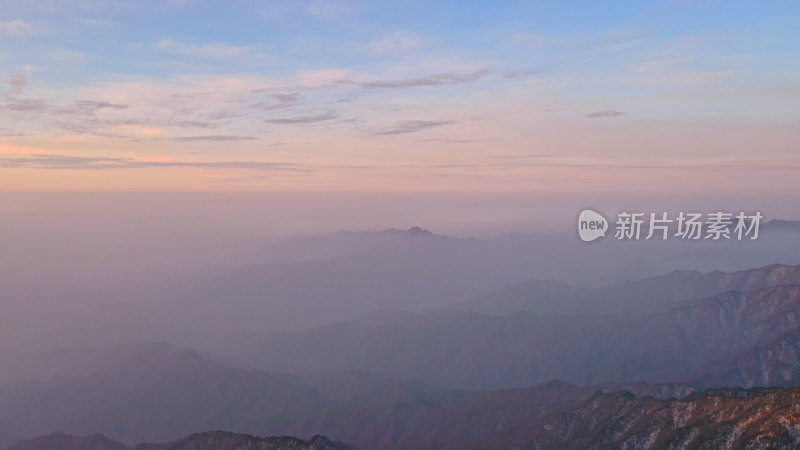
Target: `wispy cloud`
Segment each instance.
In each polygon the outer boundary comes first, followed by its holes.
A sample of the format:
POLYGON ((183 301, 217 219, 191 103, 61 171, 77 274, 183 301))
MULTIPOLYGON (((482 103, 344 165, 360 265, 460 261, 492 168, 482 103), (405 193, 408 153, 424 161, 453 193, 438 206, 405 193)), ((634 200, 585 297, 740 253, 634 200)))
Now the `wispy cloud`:
POLYGON ((119 111, 128 109, 128 105, 117 104, 105 101, 85 100, 78 100, 66 108, 58 109, 55 114, 93 114, 101 110, 112 110, 119 111))
POLYGON ((285 118, 269 119, 264 121, 265 123, 280 124, 305 124, 314 123, 331 120, 338 118, 338 115, 332 111, 328 111, 320 114, 301 116, 289 117, 285 118))
POLYGON ((490 72, 486 69, 482 69, 477 71, 465 73, 446 73, 434 74, 423 77, 406 79, 390 80, 370 80, 366 81, 346 80, 339 81, 338 84, 347 85, 354 85, 364 89, 396 89, 420 87, 450 85, 467 83, 477 81, 485 77, 490 72))
POLYGON ((47 154, 32 154, 34 155, 16 156, 0 155, 0 167, 9 168, 42 168, 49 169, 102 168, 124 160, 116 158, 71 156, 47 154))
POLYGON ((21 74, 12 75, 8 77, 7 83, 17 92, 21 92, 27 84, 27 78, 24 73, 19 73, 21 74))
POLYGON ((13 37, 23 37, 35 34, 35 27, 31 24, 25 21, 17 19, 17 20, 4 21, 0 22, 0 34, 13 37))
MULTIPOLYGON (((304 72, 286 81, 264 77, 213 77, 179 78, 173 81, 135 81, 105 85, 83 91, 78 98, 53 100, 22 95, 28 81, 23 71, 17 78, 6 80, 15 91, 0 97, 0 113, 26 122, 17 127, 21 131, 35 129, 54 134, 65 132, 70 135, 90 135, 99 137, 141 139, 144 133, 141 128, 155 129, 180 128, 215 129, 214 136, 236 136, 260 133, 259 123, 278 125, 311 125, 319 123, 360 123, 367 127, 391 134, 399 134, 417 131, 412 129, 380 130, 380 124, 386 120, 373 115, 366 116, 359 105, 344 104, 368 93, 374 94, 387 90, 427 88, 467 83, 481 79, 488 74, 487 70, 474 71, 439 73, 412 78, 384 79, 361 79, 353 72, 336 71, 327 79, 309 86, 303 84, 304 72), (349 112, 347 118, 339 109, 349 112)), ((166 133, 165 139, 175 136, 194 138, 188 130, 181 133, 166 133)), ((427 126, 421 122, 416 127, 427 126)))
POLYGON ((218 128, 220 125, 214 122, 195 120, 176 120, 154 121, 148 121, 144 120, 139 122, 140 125, 155 126, 162 126, 184 128, 194 128, 209 129, 218 128))
MULTIPOLYGON (((218 124, 210 122, 187 120, 177 120, 167 119, 163 120, 155 119, 124 119, 102 120, 90 115, 89 117, 79 120, 57 120, 51 125, 55 128, 61 129, 73 134, 120 138, 133 137, 130 132, 123 132, 120 128, 129 127, 149 127, 152 129, 160 129, 165 127, 184 128, 211 129, 218 128, 218 124)), ((65 109, 60 111, 67 118, 71 115, 65 109)), ((161 132, 155 133, 150 133, 144 132, 144 134, 161 134, 161 132)), ((194 139, 197 140, 212 140, 210 139, 194 139)))
POLYGON ((464 144, 469 143, 482 142, 482 139, 460 138, 431 138, 427 139, 419 139, 418 142, 438 142, 450 144, 464 144))
POLYGON ((27 77, 27 72, 30 72, 32 70, 32 66, 26 65, 19 69, 19 73, 15 74, 8 77, 7 82, 12 88, 12 89, 18 93, 22 91, 26 87, 28 82, 27 77))
POLYGON ((263 171, 291 171, 308 172, 311 170, 296 164, 258 161, 229 161, 207 162, 177 161, 148 161, 129 158, 95 157, 90 157, 50 154, 32 154, 30 155, 0 155, 0 168, 26 168, 49 169, 90 169, 94 170, 109 169, 139 169, 165 167, 205 168, 216 169, 239 169, 263 171))
MULTIPOLYGON (((262 101, 250 104, 249 108, 265 111, 269 111, 287 108, 297 104, 301 97, 300 93, 278 93, 270 95, 272 101, 262 101)), ((254 93, 262 92, 264 90, 255 90, 254 93)))
POLYGON ((204 136, 186 136, 171 138, 174 140, 180 142, 225 142, 246 141, 255 140, 256 138, 248 136, 226 135, 206 135, 204 136))
POLYGON ((24 133, 11 129, 5 128, 0 128, 0 136, 5 137, 13 137, 24 136, 24 133))
POLYGON ((519 155, 509 154, 503 154, 501 155, 492 155, 488 157, 491 159, 530 159, 549 158, 557 156, 553 154, 523 154, 519 155))
POLYGON ((545 68, 547 69, 531 70, 515 70, 508 73, 503 76, 503 78, 508 79, 525 78, 530 77, 544 73, 550 70, 552 68, 545 68))
POLYGON ((413 133, 447 125, 454 123, 454 121, 438 121, 416 120, 406 120, 397 122, 391 127, 379 132, 373 133, 375 135, 393 135, 413 133))
POLYGON ((296 103, 301 98, 301 94, 297 93, 278 93, 271 96, 280 103, 283 104, 289 104, 296 103))
MULTIPOLYGON (((138 135, 137 127, 161 128, 165 127, 180 128, 215 129, 221 126, 213 117, 204 117, 191 111, 175 111, 169 114, 152 115, 147 118, 140 109, 141 105, 129 105, 105 100, 87 99, 78 99, 64 105, 52 104, 40 98, 21 96, 19 91, 12 95, 0 95, 0 113, 6 112, 10 117, 24 118, 27 124, 35 124, 39 127, 45 127, 52 131, 59 130, 78 135, 88 135, 117 138, 131 137, 131 133, 138 135)), ((18 83, 16 87, 24 87, 22 83, 18 83)))
POLYGON ((586 114, 585 117, 590 118, 611 118, 621 116, 623 112, 615 110, 603 110, 605 111, 600 111, 586 114))
POLYGON ((0 110, 4 110, 13 112, 32 113, 47 111, 50 107, 46 102, 40 99, 11 97, 6 99, 0 103, 0 110))
POLYGON ((126 105, 117 104, 105 101, 84 100, 80 100, 75 102, 76 106, 82 109, 92 110, 107 109, 119 110, 123 110, 129 107, 126 105))
MULTIPOLYGON (((127 105, 117 104, 105 101, 87 100, 78 100, 66 106, 58 106, 47 103, 45 100, 37 98, 30 98, 14 96, 10 96, 0 102, 0 110, 16 112, 35 113, 40 113, 52 116, 65 116, 74 118, 77 116, 90 116, 101 110, 114 110, 119 111, 127 109, 127 105)), ((25 82, 19 82, 16 87, 21 91, 25 87, 25 82)))

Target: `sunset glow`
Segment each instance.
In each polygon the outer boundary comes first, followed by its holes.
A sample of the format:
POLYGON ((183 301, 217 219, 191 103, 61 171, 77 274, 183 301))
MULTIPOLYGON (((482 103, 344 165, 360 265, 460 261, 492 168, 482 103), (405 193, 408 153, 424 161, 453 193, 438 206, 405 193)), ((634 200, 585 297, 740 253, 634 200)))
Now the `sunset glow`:
POLYGON ((527 2, 504 2, 485 9, 467 3, 435 6, 424 2, 309 1, 235 2, 225 6, 203 1, 138 2, 50 1, 44 3, 2 2, 0 63, 5 81, 0 98, 0 189, 9 190, 497 191, 574 192, 589 188, 609 191, 634 190, 665 194, 714 189, 761 193, 800 188, 798 112, 800 55, 796 46, 798 7, 794 2, 659 2, 583 4, 579 9, 527 2))

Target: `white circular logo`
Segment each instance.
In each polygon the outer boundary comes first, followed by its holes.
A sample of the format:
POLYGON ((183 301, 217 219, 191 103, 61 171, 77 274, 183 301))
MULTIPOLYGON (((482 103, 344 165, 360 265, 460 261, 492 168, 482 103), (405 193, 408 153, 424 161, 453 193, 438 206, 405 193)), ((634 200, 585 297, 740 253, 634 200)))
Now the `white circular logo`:
POLYGON ((608 228, 608 222, 604 216, 598 212, 590 209, 586 209, 581 211, 578 217, 577 229, 579 238, 585 242, 590 242, 602 237, 604 237, 608 228))

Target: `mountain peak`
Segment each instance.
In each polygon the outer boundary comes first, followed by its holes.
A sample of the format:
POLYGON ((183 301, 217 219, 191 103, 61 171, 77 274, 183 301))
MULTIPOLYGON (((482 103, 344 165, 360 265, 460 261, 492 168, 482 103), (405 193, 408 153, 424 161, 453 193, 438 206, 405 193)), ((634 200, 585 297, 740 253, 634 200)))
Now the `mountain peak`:
POLYGON ((395 228, 390 228, 379 231, 355 231, 343 230, 339 232, 337 236, 344 237, 356 237, 360 236, 365 237, 380 237, 384 236, 399 237, 448 237, 444 235, 439 235, 432 232, 429 229, 418 226, 413 226, 407 229, 395 228))
POLYGON ((406 230, 394 228, 388 229, 383 233, 416 237, 419 236, 432 237, 437 236, 429 230, 418 226, 413 226, 406 230))
POLYGON ((163 450, 167 449, 180 450, 197 450, 211 448, 267 450, 345 450, 349 447, 334 442, 324 436, 316 435, 308 441, 289 436, 271 437, 260 437, 247 434, 222 431, 211 431, 209 432, 197 433, 175 442, 164 444, 140 444, 135 450, 163 450))
POLYGON ((19 442, 8 449, 11 450, 29 450, 49 448, 51 449, 72 450, 128 450, 127 446, 119 442, 113 440, 101 434, 95 434, 87 436, 74 436, 58 431, 50 434, 19 442))
POLYGON ((795 231, 800 230, 800 221, 794 220, 777 219, 773 219, 763 224, 763 228, 767 230, 784 231, 795 231))
MULTIPOLYGON (((350 447, 334 442, 322 435, 316 435, 308 441, 289 436, 261 437, 246 434, 223 431, 209 431, 211 432, 196 433, 177 441, 166 443, 152 444, 146 443, 135 446, 134 450, 196 450, 212 448, 267 450, 346 450, 350 447)), ((128 446, 100 434, 82 437, 70 435, 59 431, 50 434, 19 442, 11 446, 8 450, 32 450, 49 449, 72 450, 131 450, 128 446)))

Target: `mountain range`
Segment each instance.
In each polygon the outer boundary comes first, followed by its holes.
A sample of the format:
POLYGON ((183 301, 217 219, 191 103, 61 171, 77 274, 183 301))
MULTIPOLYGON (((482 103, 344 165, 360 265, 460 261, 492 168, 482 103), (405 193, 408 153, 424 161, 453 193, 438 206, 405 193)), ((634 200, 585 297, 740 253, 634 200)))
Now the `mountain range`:
POLYGON ((194 434, 173 442, 154 444, 141 444, 131 447, 98 434, 81 437, 58 432, 24 441, 11 446, 8 450, 40 450, 44 449, 61 450, 212 450, 233 450, 237 449, 258 450, 346 450, 350 448, 342 444, 335 443, 323 436, 315 436, 307 441, 287 436, 265 438, 246 434, 217 431, 194 434))
POLYGON ((599 393, 577 408, 542 421, 533 428, 513 431, 502 440, 492 441, 487 448, 572 449, 609 449, 620 448, 643 449, 797 449, 800 443, 800 390, 751 390, 724 389, 698 393, 687 398, 659 400, 649 397, 637 397, 627 392, 620 392, 609 394, 599 393))
MULTIPOLYGON (((166 442, 164 448, 257 448, 274 444, 235 434, 205 434, 209 429, 254 435, 325 436, 356 448, 698 448, 709 443, 715 448, 794 448, 798 430, 797 387, 800 370, 800 266, 773 265, 737 272, 675 271, 665 275, 594 288, 534 280, 426 312, 386 311, 305 330, 242 335, 247 339, 211 349, 188 350, 155 343, 60 349, 9 359, 0 372, 0 447, 57 430, 87 437, 76 440, 62 433, 34 438, 62 440, 64 448, 129 448, 143 442, 166 442)), ((289 445, 309 445, 313 441, 288 440, 289 445)), ((37 443, 17 443, 17 450, 37 443)))
MULTIPOLYGON (((648 395, 636 395, 630 391, 596 392, 558 382, 553 382, 532 390, 480 394, 468 401, 439 406, 431 404, 425 412, 399 407, 389 414, 394 420, 383 417, 354 424, 358 434, 348 436, 359 441, 355 448, 408 449, 509 449, 518 448, 541 449, 606 449, 618 448, 651 449, 671 448, 680 449, 796 449, 800 443, 800 389, 720 389, 697 392, 684 397, 659 399, 648 395)), ((193 434, 187 437, 160 444, 127 445, 98 434, 78 437, 59 432, 21 441, 11 446, 8 450, 258 450, 343 450, 351 447, 317 435, 306 441, 288 436, 263 438, 241 433, 214 431, 193 434)))
MULTIPOLYGON (((421 382, 437 389, 490 389, 531 386, 554 378, 582 385, 637 382, 660 383, 687 382, 707 387, 702 374, 719 378, 750 355, 778 358, 778 351, 764 353, 766 348, 783 348, 784 353, 791 350, 800 315, 800 266, 773 265, 762 268, 731 273, 682 271, 634 282, 619 283, 595 291, 569 285, 533 282, 514 287, 449 309, 420 313, 398 311, 379 313, 329 326, 294 332, 275 332, 253 337, 222 357, 250 367, 296 373, 341 370, 359 370, 401 380, 421 382), (565 307, 552 308, 558 298, 564 298, 565 307), (455 310, 459 308, 499 312, 491 313, 455 310)), ((785 371, 766 378, 755 371, 745 371, 737 386, 786 385, 794 374, 785 371)))
MULTIPOLYGON (((6 298, 26 299, 15 303, 13 308, 0 299, 7 312, 0 319, 0 342, 17 342, 16 346, 48 348, 53 341, 72 346, 92 346, 141 341, 168 341, 184 347, 224 350, 245 334, 313 328, 334 324, 391 309, 420 313, 464 303, 455 309, 495 314, 517 311, 511 291, 497 301, 510 302, 505 309, 481 306, 480 293, 509 290, 535 290, 538 304, 532 312, 575 312, 576 307, 588 307, 583 313, 596 314, 593 304, 580 301, 596 291, 614 295, 613 284, 622 296, 607 313, 626 313, 624 299, 641 315, 657 311, 645 298, 625 294, 625 280, 636 280, 683 269, 692 284, 690 270, 706 272, 715 270, 738 271, 774 263, 800 265, 800 236, 793 222, 768 222, 757 241, 687 242, 681 240, 626 242, 607 239, 588 245, 579 241, 570 228, 562 233, 540 234, 519 233, 484 239, 444 236, 419 227, 371 232, 347 232, 293 239, 272 245, 254 246, 246 259, 222 266, 160 275, 156 278, 137 279, 127 284, 110 284, 98 279, 86 284, 73 278, 48 278, 48 283, 10 279, 4 282, 6 298), (538 280, 507 288, 534 275, 538 280), (566 283, 574 284, 575 290, 563 289, 566 283), (471 297, 477 304, 468 306, 471 297), (555 289, 548 298, 547 289, 555 289)), ((685 297, 678 279, 671 286, 661 285, 660 300, 671 295, 677 303, 685 297)), ((698 297, 713 295, 712 290, 696 291, 698 297)))

